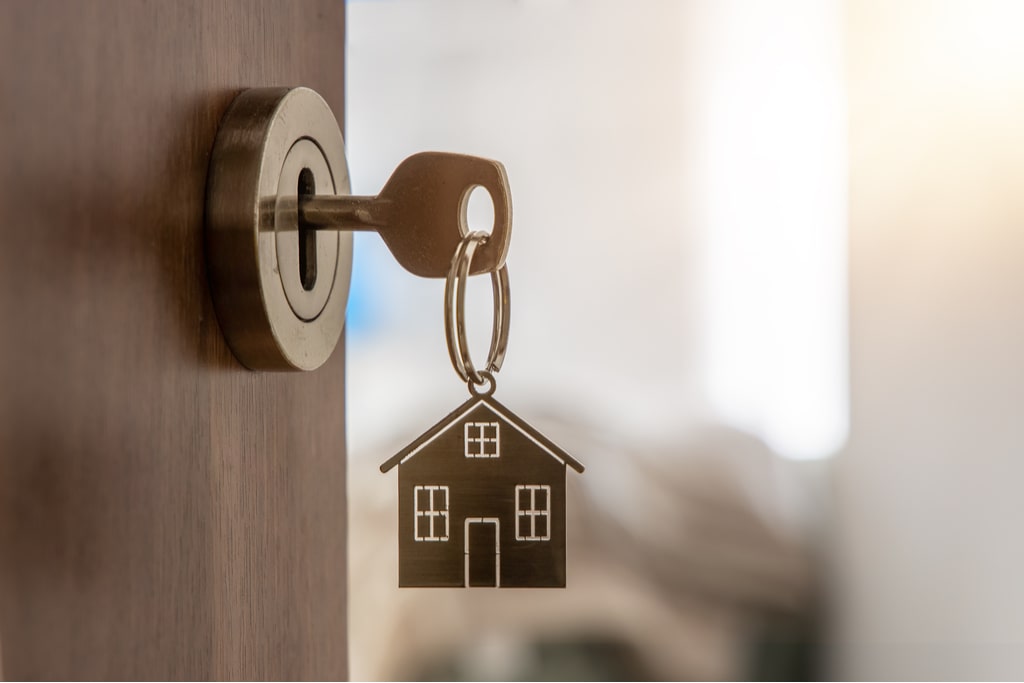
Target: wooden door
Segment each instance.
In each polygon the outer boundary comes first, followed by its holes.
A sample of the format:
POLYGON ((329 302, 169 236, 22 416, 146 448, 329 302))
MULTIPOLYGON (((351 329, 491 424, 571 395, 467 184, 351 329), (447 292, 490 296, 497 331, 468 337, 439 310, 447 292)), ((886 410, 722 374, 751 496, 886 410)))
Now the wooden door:
POLYGON ((339 117, 343 111, 344 6, 342 0, 102 2, 95 0, 8 2, 0 12, 0 413, 0 638, 4 676, 13 679, 337 678, 346 676, 346 554, 343 349, 317 372, 277 374, 248 372, 234 360, 218 328, 203 267, 203 202, 208 159, 220 117, 240 88, 300 84, 319 91, 339 117))

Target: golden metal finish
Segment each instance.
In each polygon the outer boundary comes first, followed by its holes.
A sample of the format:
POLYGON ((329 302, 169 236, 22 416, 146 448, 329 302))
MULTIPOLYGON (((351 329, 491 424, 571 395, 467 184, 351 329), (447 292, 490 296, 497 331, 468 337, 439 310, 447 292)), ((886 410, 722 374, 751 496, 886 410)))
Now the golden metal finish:
POLYGON ((211 159, 206 206, 206 246, 209 281, 218 319, 229 345, 240 362, 250 369, 277 370, 313 370, 324 363, 337 345, 344 323, 352 260, 352 234, 300 229, 297 204, 300 197, 347 195, 350 189, 343 139, 331 109, 316 92, 305 88, 263 88, 246 90, 233 101, 219 128, 211 159))
MULTIPOLYGON (((315 320, 324 309, 332 292, 338 260, 340 232, 336 231, 302 234, 297 211, 297 190, 302 180, 310 184, 310 192, 333 193, 332 172, 317 144, 308 139, 301 139, 295 143, 289 151, 281 170, 275 212, 276 244, 280 278, 288 301, 295 315, 306 321, 315 320)), ((351 235, 343 236, 351 245, 351 235)))
POLYGON ((466 214, 469 196, 475 186, 483 187, 490 195, 494 210, 494 226, 487 242, 481 245, 473 263, 472 274, 497 271, 504 263, 510 241, 512 211, 509 184, 504 167, 500 162, 466 155, 437 152, 422 152, 405 159, 396 169, 377 197, 307 197, 300 201, 299 211, 302 222, 318 230, 373 230, 378 232, 400 265, 418 276, 441 278, 447 276, 452 256, 468 232, 466 214))
MULTIPOLYGON (((471 392, 474 385, 486 384, 485 376, 500 370, 507 348, 510 316, 510 290, 507 264, 491 274, 493 301, 493 318, 491 340, 487 361, 483 371, 478 371, 470 356, 465 321, 465 283, 475 255, 490 239, 484 232, 471 232, 463 239, 451 261, 446 283, 444 298, 444 315, 447 345, 453 366, 460 377, 469 383, 471 392)), ((491 375, 492 387, 494 381, 491 375)))
MULTIPOLYGON (((377 197, 352 197, 342 137, 330 108, 314 91, 304 88, 249 89, 238 96, 225 114, 212 153, 207 193, 206 232, 209 281, 218 319, 232 352, 249 369, 280 370, 313 370, 325 362, 335 347, 343 329, 351 270, 353 229, 378 231, 398 262, 410 272, 425 277, 448 277, 453 253, 464 253, 468 231, 466 213, 472 189, 482 186, 490 195, 495 212, 492 234, 477 233, 456 279, 460 282, 469 274, 492 272, 498 304, 507 304, 507 274, 503 268, 511 233, 511 198, 505 169, 499 162, 460 154, 429 152, 416 154, 401 162, 377 197)), ((495 321, 495 340, 487 370, 500 368, 508 326, 501 309, 495 321)), ((474 382, 483 382, 466 351, 464 365, 474 382)))

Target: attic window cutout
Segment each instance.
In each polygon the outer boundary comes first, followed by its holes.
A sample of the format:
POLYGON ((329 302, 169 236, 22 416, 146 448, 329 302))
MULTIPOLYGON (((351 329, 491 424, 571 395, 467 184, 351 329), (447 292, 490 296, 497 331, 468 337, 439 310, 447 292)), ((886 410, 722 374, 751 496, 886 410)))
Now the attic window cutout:
POLYGON ((467 422, 464 426, 465 437, 464 441, 465 447, 465 458, 498 458, 500 454, 499 441, 499 422, 467 422))
POLYGON ((550 541, 550 499, 551 487, 547 485, 517 485, 515 490, 517 518, 516 529, 516 541, 550 541))
POLYGON ((449 541, 449 486, 428 485, 414 487, 415 528, 415 541, 449 541))

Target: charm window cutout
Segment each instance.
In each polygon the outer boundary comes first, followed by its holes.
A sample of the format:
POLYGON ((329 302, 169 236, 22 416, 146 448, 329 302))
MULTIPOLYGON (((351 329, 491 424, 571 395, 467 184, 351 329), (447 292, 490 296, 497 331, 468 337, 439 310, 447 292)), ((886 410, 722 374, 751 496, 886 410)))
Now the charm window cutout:
POLYGON ((517 520, 516 533, 516 541, 550 541, 550 521, 551 487, 547 485, 517 485, 515 491, 517 520))
POLYGON ((464 428, 465 458, 498 458, 500 455, 499 422, 466 422, 464 428))
POLYGON ((426 485, 414 487, 415 535, 415 541, 449 541, 449 486, 426 485))

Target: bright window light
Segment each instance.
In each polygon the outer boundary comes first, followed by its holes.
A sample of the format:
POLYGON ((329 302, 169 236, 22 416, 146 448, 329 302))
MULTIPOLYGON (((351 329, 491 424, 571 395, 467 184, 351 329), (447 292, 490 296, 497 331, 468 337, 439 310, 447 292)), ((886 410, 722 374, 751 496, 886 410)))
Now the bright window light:
POLYGON ((714 39, 703 48, 707 78, 702 171, 706 181, 706 386, 712 408, 724 421, 757 434, 781 455, 798 459, 822 458, 836 451, 846 439, 848 420, 846 318, 846 137, 841 3, 803 0, 757 4, 731 0, 711 5, 714 39))

